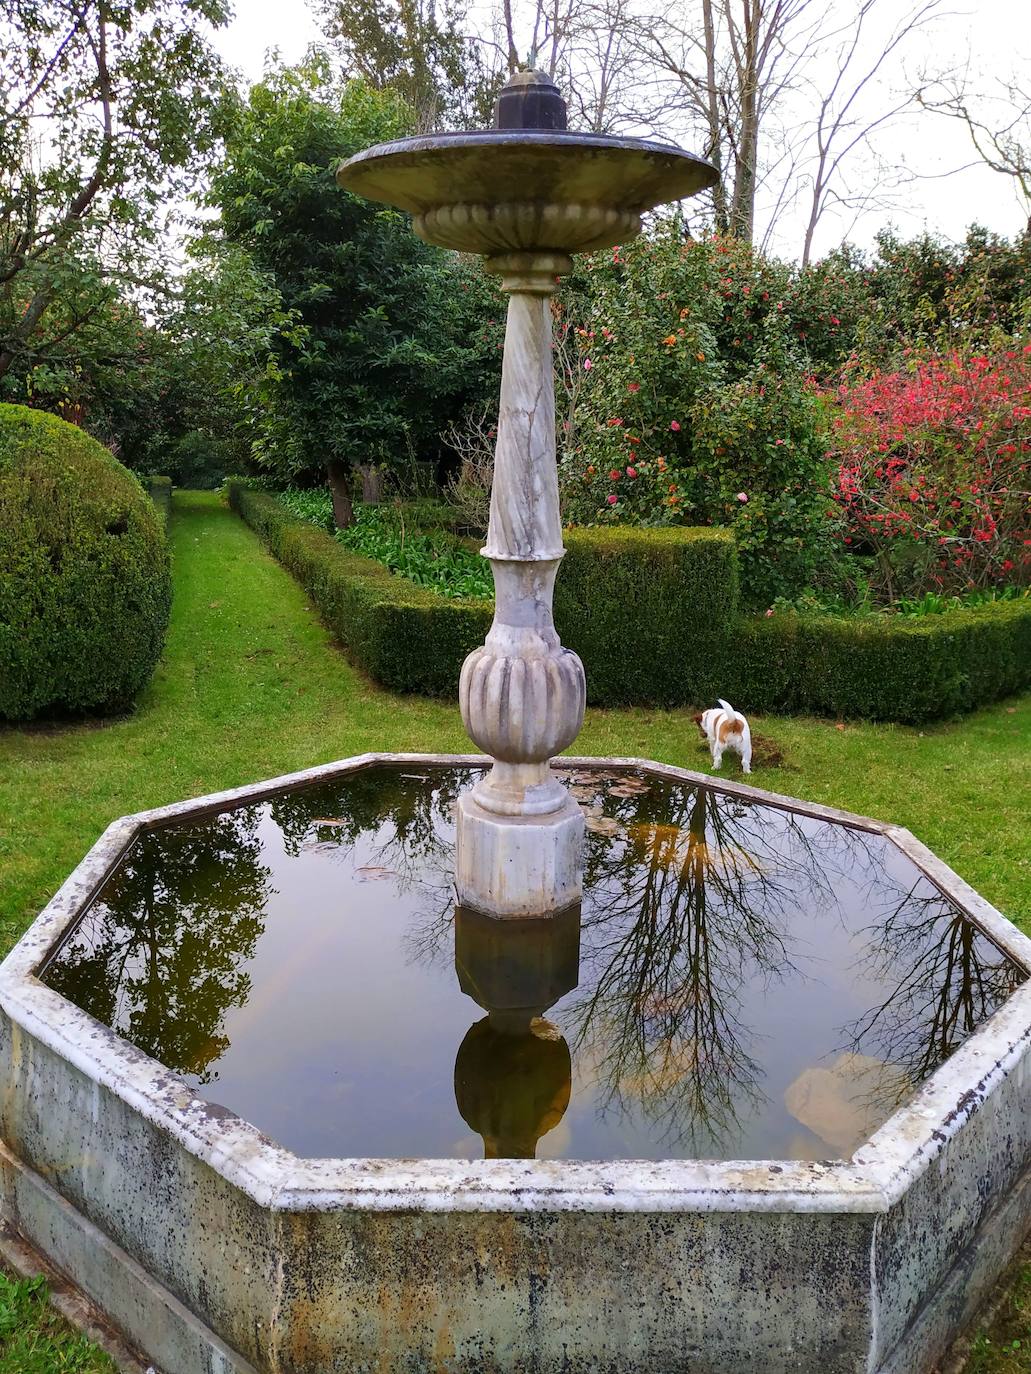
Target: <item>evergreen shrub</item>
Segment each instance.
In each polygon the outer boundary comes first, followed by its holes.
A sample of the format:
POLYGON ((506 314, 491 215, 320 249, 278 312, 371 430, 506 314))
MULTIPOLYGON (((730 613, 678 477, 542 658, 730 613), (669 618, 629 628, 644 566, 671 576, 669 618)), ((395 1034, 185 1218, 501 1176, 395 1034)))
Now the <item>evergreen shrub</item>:
POLYGON ((169 562, 160 516, 139 482, 100 443, 75 426, 49 414, 18 405, 0 404, 0 675, 0 720, 25 720, 45 714, 114 712, 127 708, 151 676, 162 647, 172 599, 169 562))
POLYGON ((605 528, 577 528, 563 531, 567 554, 561 563, 555 591, 555 620, 563 643, 578 653, 586 665, 588 702, 606 705, 644 702, 670 704, 704 701, 720 692, 719 665, 725 661, 728 633, 738 614, 738 570, 734 538, 729 530, 686 527, 649 528, 626 526, 605 528))
MULTIPOLYGON (((1031 597, 923 616, 741 615, 739 608, 737 557, 732 533, 719 529, 618 527, 568 530, 555 596, 556 625, 564 644, 581 654, 592 705, 710 705, 721 695, 746 712, 789 712, 919 723, 972 709, 1031 685, 1031 597)), ((273 495, 230 482, 230 502, 306 589, 328 625, 370 677, 394 690, 454 697, 462 660, 485 639, 493 612, 489 601, 447 599, 390 573, 382 564, 354 555, 323 531, 294 517, 273 495)))

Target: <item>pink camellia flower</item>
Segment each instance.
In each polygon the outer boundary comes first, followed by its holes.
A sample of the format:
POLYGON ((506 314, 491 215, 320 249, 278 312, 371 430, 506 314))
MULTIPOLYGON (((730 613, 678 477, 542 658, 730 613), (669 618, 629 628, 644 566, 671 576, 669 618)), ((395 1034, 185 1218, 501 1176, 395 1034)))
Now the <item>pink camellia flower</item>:
POLYGON ((611 506, 615 505, 618 500, 617 494, 612 493, 607 496, 607 503, 611 506))
POLYGON ((593 366, 592 361, 589 357, 584 360, 584 370, 587 371, 591 370, 592 366, 593 366))
POLYGON ((774 610, 771 606, 765 613, 766 618, 771 618, 774 614, 774 610))
POLYGON ((619 469, 612 469, 609 474, 610 480, 618 480, 621 475, 619 469))
POLYGON ((775 446, 781 446, 784 444, 784 440, 781 438, 775 439, 775 446))
POLYGON ((670 429, 675 432, 680 431, 681 427, 680 423, 675 420, 671 422, 670 429))
POLYGON ((628 384, 628 390, 632 393, 637 393, 640 389, 640 383, 636 382, 632 382, 628 384))
POLYGON ((736 498, 740 503, 746 503, 749 499, 748 494, 742 491, 742 492, 737 493, 736 498))
POLYGON ((627 477, 632 478, 636 478, 638 474, 636 468, 629 466, 626 469, 626 473, 627 477))

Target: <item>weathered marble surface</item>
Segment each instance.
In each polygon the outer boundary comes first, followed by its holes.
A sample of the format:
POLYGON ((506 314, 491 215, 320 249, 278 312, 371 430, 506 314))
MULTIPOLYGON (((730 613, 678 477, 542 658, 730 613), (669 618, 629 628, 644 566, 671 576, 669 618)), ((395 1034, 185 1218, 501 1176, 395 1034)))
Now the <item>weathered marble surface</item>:
POLYGON ((513 74, 498 101, 495 129, 486 133, 436 134, 376 146, 342 163, 336 176, 343 189, 412 212, 414 232, 435 245, 487 255, 487 269, 500 275, 509 299, 491 512, 485 554, 492 561, 497 611, 485 644, 467 659, 460 678, 460 705, 467 733, 497 761, 490 776, 459 801, 456 880, 460 903, 499 917, 530 917, 561 909, 580 898, 584 820, 550 770, 549 759, 571 745, 582 724, 586 693, 583 667, 576 655, 561 647, 552 620, 552 594, 562 549, 557 479, 550 295, 572 266, 569 254, 622 243, 641 232, 643 211, 712 186, 718 175, 710 164, 669 144, 567 131, 565 104, 546 74, 531 71, 513 74), (545 127, 510 128, 522 117, 545 127))
POLYGON ((461 903, 503 917, 532 916, 566 907, 580 898, 584 822, 579 808, 552 772, 549 760, 571 745, 583 722, 587 686, 579 657, 561 645, 552 619, 554 581, 563 553, 555 447, 555 417, 550 300, 558 267, 569 269, 569 261, 520 253, 491 261, 509 295, 496 456, 485 556, 491 561, 495 584, 495 617, 484 646, 468 656, 461 673, 459 695, 463 723, 472 740, 496 760, 490 774, 459 800, 455 886, 461 903))
MULTIPOLYGON (((759 1365, 770 1374, 925 1374, 983 1299, 1031 1224, 1031 984, 1025 984, 851 1158, 840 1162, 340 1160, 296 1158, 240 1119, 200 1098, 173 1074, 39 982, 33 973, 141 829, 387 761, 481 763, 483 756, 365 756, 124 819, 110 827, 0 968, 0 1176, 3 1222, 67 1273, 166 1374, 347 1374, 360 1370, 425 1374, 752 1374, 759 1365)), ((887 836, 1014 959, 1031 967, 1031 942, 904 830, 727 781, 716 789, 887 836)), ((566 759, 570 767, 613 766, 710 786, 714 780, 683 770, 631 759, 566 759)))

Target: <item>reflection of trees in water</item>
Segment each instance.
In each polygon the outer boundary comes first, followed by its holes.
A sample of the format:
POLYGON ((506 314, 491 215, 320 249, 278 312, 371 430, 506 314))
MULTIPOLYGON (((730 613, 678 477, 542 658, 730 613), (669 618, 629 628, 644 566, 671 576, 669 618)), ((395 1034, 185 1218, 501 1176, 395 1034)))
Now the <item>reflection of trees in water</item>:
POLYGON ((399 895, 413 895, 420 906, 420 920, 405 940, 412 962, 440 963, 447 957, 439 948, 441 935, 450 928, 454 898, 453 877, 453 813, 459 792, 469 785, 477 770, 406 766, 365 768, 336 782, 281 794, 270 801, 270 813, 282 832, 285 851, 293 857, 313 848, 345 861, 360 843, 363 847, 362 865, 373 877, 392 882, 399 895))
POLYGON ((187 829, 169 828, 140 836, 43 975, 47 984, 168 1067, 210 1081, 208 1067, 224 1053, 229 1044, 221 1029, 225 1012, 246 1002, 251 981, 240 965, 253 956, 269 891, 269 870, 260 861, 259 808, 246 808, 220 814, 187 829))
MULTIPOLYGON (((885 997, 844 1031, 848 1048, 898 1065, 912 1084, 927 1076, 1010 992, 1023 976, 923 880, 912 886, 881 837, 684 784, 596 771, 576 776, 577 791, 598 823, 587 835, 579 990, 560 1003, 559 1018, 601 1110, 643 1115, 657 1138, 676 1148, 706 1153, 737 1136, 739 1119, 763 1103, 762 1069, 748 1002, 770 979, 818 974, 822 950, 801 943, 799 916, 825 913, 827 922, 843 922, 839 893, 864 912, 865 929, 846 931, 865 951, 857 971, 889 989, 885 997)), ((189 828, 170 828, 141 837, 45 973, 50 985, 174 1070, 205 1077, 228 1045, 221 1028, 226 1012, 249 998, 249 978, 241 969, 262 931, 271 873, 261 862, 260 820, 270 813, 291 856, 317 850, 386 877, 417 913, 404 936, 407 959, 441 966, 453 960, 453 804, 478 770, 403 766, 368 769, 332 783, 281 794, 260 805, 224 812, 189 828)))
MULTIPOLYGON (((847 893, 848 907, 880 914, 861 940, 887 939, 926 922, 929 945, 972 973, 970 928, 955 924, 952 910, 940 898, 933 912, 914 908, 915 894, 900 882, 894 848, 878 835, 714 792, 670 782, 590 770, 573 774, 577 792, 595 821, 587 836, 580 991, 562 1005, 561 1017, 582 1071, 595 1078, 601 1108, 629 1114, 641 1111, 670 1145, 695 1150, 718 1147, 737 1133, 740 1116, 762 1106, 762 1073, 747 1001, 772 978, 818 976, 825 950, 801 943, 797 916, 819 915, 852 935, 840 898, 847 893)), ((409 946, 415 957, 438 961, 449 942, 451 911, 437 906, 414 926, 409 946)), ((968 995, 964 1021, 974 1025, 987 1011, 968 995)), ((907 1077, 922 1077, 939 1060, 928 1052, 925 1065, 909 1065, 907 1077)), ((878 1024, 882 1009, 872 1010, 863 1038, 878 1024)), ((881 1056, 896 1061, 899 1054, 886 1043, 881 1056)), ((891 960, 875 976, 890 979, 891 960)), ((884 1077, 897 1086, 899 1074, 884 1077)))
MULTIPOLYGON (((842 1030, 843 1047, 874 1056, 900 1068, 914 1087, 944 1062, 973 1030, 995 1011, 1028 976, 921 876, 901 898, 861 932, 867 949, 858 967, 863 975, 887 988, 886 996, 842 1030)), ((882 1105, 886 1114, 898 1104, 899 1094, 882 1105)))
POLYGON ((653 782, 648 793, 625 799, 607 794, 603 811, 621 827, 610 840, 591 838, 587 851, 581 985, 589 989, 565 1011, 564 1020, 577 1053, 589 1061, 601 1087, 601 1108, 629 1112, 639 1107, 669 1144, 699 1150, 735 1135, 740 1113, 762 1104, 761 1069, 750 1047, 755 1036, 745 1017, 745 992, 793 969, 785 937, 790 913, 805 887, 823 889, 822 873, 808 864, 809 843, 783 844, 792 818, 778 817, 774 832, 759 808, 715 792, 653 782))

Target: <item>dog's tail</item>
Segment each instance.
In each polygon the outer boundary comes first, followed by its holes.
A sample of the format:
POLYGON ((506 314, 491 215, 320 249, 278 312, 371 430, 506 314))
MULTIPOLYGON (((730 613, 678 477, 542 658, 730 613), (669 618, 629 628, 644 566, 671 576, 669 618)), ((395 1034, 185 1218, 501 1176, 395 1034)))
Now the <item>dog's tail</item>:
POLYGON ((725 699, 717 699, 719 705, 732 717, 736 719, 744 719, 725 699))

